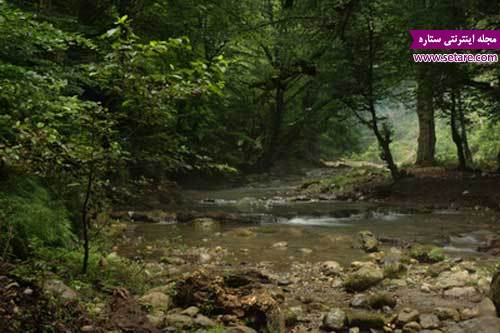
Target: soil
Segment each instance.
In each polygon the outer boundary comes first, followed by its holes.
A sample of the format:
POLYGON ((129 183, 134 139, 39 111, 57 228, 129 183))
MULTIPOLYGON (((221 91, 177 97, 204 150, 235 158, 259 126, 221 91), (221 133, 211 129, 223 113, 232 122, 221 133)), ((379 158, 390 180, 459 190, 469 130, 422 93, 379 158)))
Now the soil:
POLYGON ((496 173, 483 174, 479 173, 463 172, 441 168, 406 169, 407 176, 395 183, 389 184, 378 179, 358 186, 354 190, 372 198, 396 205, 403 205, 420 206, 430 208, 461 208, 488 207, 496 210, 500 210, 500 174, 496 173))

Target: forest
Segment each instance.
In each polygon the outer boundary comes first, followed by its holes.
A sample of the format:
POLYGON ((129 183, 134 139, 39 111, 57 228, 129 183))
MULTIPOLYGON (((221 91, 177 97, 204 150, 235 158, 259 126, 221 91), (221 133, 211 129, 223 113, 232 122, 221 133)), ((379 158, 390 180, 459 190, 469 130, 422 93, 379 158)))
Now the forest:
POLYGON ((275 333, 296 332, 500 333, 500 83, 499 42, 483 49, 413 49, 411 30, 436 30, 466 32, 500 33, 500 0, 0 0, 0 332, 140 332, 275 333), (415 55, 486 55, 490 62, 418 62, 415 55))

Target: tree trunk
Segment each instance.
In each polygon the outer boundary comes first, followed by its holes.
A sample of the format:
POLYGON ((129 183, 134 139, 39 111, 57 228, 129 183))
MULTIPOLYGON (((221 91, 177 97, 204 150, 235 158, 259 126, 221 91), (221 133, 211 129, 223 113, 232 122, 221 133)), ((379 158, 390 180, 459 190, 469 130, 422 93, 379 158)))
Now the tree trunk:
POLYGON ((435 165, 435 146, 436 142, 434 113, 433 96, 433 79, 431 69, 428 64, 419 65, 418 70, 417 107, 417 111, 419 127, 418 146, 416 164, 422 166, 435 165))
POLYGON ((458 91, 457 100, 457 109, 460 122, 461 132, 462 141, 465 158, 467 164, 470 168, 473 164, 473 158, 468 142, 467 129, 465 116, 463 108, 461 96, 460 91, 458 91))
POLYGON ((452 139, 456 146, 459 165, 459 170, 466 170, 467 166, 463 149, 463 142, 457 127, 457 98, 455 90, 453 90, 451 96, 450 122, 451 129, 452 139))
POLYGON ((89 249, 89 236, 88 232, 89 226, 88 216, 89 204, 91 195, 93 179, 94 173, 92 165, 91 167, 88 176, 87 180, 87 184, 84 202, 82 206, 82 217, 83 237, 84 245, 83 243, 84 250, 84 254, 82 272, 84 274, 86 274, 88 269, 89 249))
POLYGON ((377 139, 381 152, 381 158, 386 162, 394 182, 400 179, 400 173, 395 163, 390 149, 391 137, 391 133, 387 126, 384 125, 383 130, 383 134, 380 130, 376 111, 374 89, 374 67, 375 57, 374 34, 374 29, 371 20, 368 24, 368 48, 369 63, 368 74, 368 95, 367 104, 371 117, 371 121, 367 122, 369 126, 371 126, 377 139))

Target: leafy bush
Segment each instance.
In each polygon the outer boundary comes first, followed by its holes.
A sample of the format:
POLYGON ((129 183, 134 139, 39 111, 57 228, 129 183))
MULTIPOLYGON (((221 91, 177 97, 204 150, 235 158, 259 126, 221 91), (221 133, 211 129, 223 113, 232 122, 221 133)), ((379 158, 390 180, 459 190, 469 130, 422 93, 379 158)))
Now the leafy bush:
POLYGON ((1 256, 4 257, 8 254, 23 258, 28 254, 31 242, 36 242, 42 245, 55 247, 68 245, 72 241, 73 235, 71 231, 71 226, 66 210, 62 204, 54 200, 50 192, 33 179, 17 177, 1 184, 3 190, 0 194, 0 244, 1 256))
POLYGON ((113 253, 104 256, 102 252, 96 248, 91 248, 89 256, 88 270, 86 274, 81 274, 81 265, 83 258, 83 252, 80 247, 66 248, 56 248, 40 246, 35 246, 33 256, 16 267, 13 274, 39 282, 43 280, 46 272, 50 272, 64 281, 68 281, 69 286, 89 298, 99 295, 98 291, 109 291, 117 287, 125 287, 134 294, 141 294, 156 284, 161 284, 164 273, 160 265, 149 265, 142 262, 136 262, 113 253))

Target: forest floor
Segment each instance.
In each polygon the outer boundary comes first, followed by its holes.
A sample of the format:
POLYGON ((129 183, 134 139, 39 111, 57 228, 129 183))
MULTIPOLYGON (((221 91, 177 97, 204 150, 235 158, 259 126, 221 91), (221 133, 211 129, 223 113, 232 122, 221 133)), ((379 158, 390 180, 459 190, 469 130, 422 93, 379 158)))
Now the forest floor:
POLYGON ((382 168, 371 165, 341 165, 330 166, 338 170, 331 174, 315 177, 284 192, 282 200, 290 202, 341 200, 388 204, 396 206, 416 208, 421 211, 437 209, 465 209, 473 220, 487 221, 480 233, 492 252, 465 256, 446 255, 441 247, 396 241, 389 243, 377 234, 363 231, 353 235, 324 235, 314 243, 330 242, 327 248, 333 259, 337 258, 336 247, 346 241, 357 253, 349 262, 317 259, 323 249, 317 246, 293 248, 294 238, 317 237, 295 226, 281 229, 270 239, 270 228, 245 222, 233 228, 225 229, 224 224, 235 223, 238 213, 204 213, 177 214, 178 224, 157 223, 176 216, 176 212, 123 212, 114 214, 102 233, 103 238, 94 242, 106 244, 105 248, 93 253, 89 274, 72 273, 70 267, 80 268, 80 256, 58 252, 16 266, 0 265, 0 332, 112 332, 285 333, 323 332, 466 333, 496 333, 500 331, 500 319, 496 316, 500 305, 500 275, 494 273, 499 269, 498 255, 500 247, 499 214, 500 175, 493 173, 463 173, 442 168, 406 169, 408 177, 393 185, 382 168), (247 244, 267 238, 271 243, 255 246, 287 259, 287 269, 278 269, 269 258, 265 260, 249 258, 247 244), (202 230, 204 239, 191 243, 168 233, 180 229, 176 224, 191 225, 193 231, 202 230), (166 231, 165 237, 149 239, 134 231, 141 228, 151 230, 152 234, 166 231))

